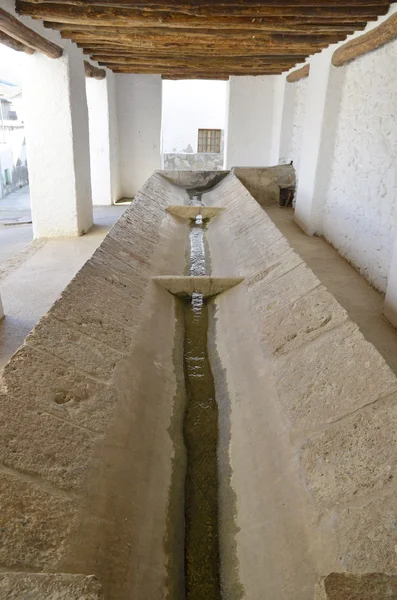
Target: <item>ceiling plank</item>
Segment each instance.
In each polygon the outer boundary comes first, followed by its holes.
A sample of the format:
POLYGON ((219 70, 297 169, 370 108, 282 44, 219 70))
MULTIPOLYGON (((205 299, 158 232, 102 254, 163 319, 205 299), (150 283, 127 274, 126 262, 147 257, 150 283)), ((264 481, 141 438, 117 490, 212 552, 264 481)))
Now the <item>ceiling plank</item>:
POLYGON ((166 76, 174 77, 246 75, 273 74, 288 71, 296 64, 302 63, 311 55, 321 51, 331 44, 344 41, 348 35, 365 28, 368 22, 386 14, 390 6, 390 0, 145 0, 15 0, 20 14, 44 21, 45 27, 60 31, 62 37, 73 41, 92 59, 118 72, 157 73, 166 76))

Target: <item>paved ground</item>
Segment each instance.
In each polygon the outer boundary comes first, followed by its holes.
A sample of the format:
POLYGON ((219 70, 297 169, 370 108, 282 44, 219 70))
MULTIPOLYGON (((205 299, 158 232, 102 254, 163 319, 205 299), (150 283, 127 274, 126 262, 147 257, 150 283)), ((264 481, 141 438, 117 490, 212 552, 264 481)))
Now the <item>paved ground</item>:
POLYGON ((13 220, 30 220, 30 213, 28 188, 24 188, 0 201, 0 291, 6 318, 0 322, 0 368, 8 361, 40 318, 46 313, 59 295, 99 245, 112 225, 116 222, 124 210, 126 206, 94 207, 94 226, 86 236, 78 238, 62 238, 36 241, 32 241, 32 225, 3 225, 13 220))
POLYGON ((346 310, 353 321, 357 323, 367 340, 374 345, 397 375, 397 331, 383 316, 384 295, 378 292, 329 244, 323 238, 307 236, 296 224, 293 219, 293 209, 276 207, 266 208, 269 216, 286 237, 293 248, 304 260, 322 282, 346 310))

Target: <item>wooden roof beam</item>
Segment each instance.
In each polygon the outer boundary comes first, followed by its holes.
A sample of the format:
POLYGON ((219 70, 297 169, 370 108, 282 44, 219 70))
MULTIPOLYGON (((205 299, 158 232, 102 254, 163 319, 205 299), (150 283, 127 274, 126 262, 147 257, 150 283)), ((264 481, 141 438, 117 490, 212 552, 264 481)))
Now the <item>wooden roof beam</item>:
POLYGON ((334 52, 332 60, 332 64, 337 67, 343 66, 349 62, 366 54, 396 39, 397 39, 397 14, 393 14, 390 18, 374 29, 365 34, 358 37, 343 45, 334 52))
POLYGON ((1 44, 5 45, 14 50, 24 52, 28 54, 34 54, 35 50, 32 48, 23 44, 6 34, 1 31, 0 32, 0 44, 1 44))
MULTIPOLYGON (((280 0, 195 0, 194 5, 202 7, 206 6, 223 5, 240 7, 244 6, 280 7, 280 0)), ((369 6, 389 4, 392 2, 385 0, 345 0, 322 0, 324 5, 340 7, 345 5, 352 6, 369 6)), ((104 6, 118 4, 125 7, 131 6, 131 0, 71 0, 68 4, 84 5, 98 4, 104 6)), ((284 0, 282 4, 289 7, 300 7, 305 6, 314 8, 319 6, 319 0, 284 0)), ((169 9, 170 4, 170 0, 134 0, 134 6, 145 8, 153 5, 165 7, 169 9)), ((186 0, 172 0, 172 7, 176 9, 186 4, 186 0)), ((54 0, 30 0, 35 4, 52 4, 54 0)), ((57 0, 61 3, 65 2, 62 0, 57 0)))
POLYGON ((84 61, 84 65, 85 73, 86 77, 90 78, 94 78, 98 80, 102 80, 106 78, 106 73, 105 69, 102 69, 90 64, 88 61, 84 61))
POLYGON ((286 79, 288 83, 293 83, 301 80, 308 77, 310 73, 310 65, 308 64, 306 65, 305 65, 301 68, 294 71, 289 74, 286 79))
POLYGON ((189 28, 197 30, 218 29, 247 29, 251 32, 256 31, 290 31, 293 27, 311 31, 322 30, 353 31, 360 28, 365 28, 367 20, 359 15, 352 14, 345 17, 282 17, 278 16, 261 18, 243 17, 188 17, 176 12, 170 12, 163 16, 151 14, 138 14, 136 11, 109 7, 96 8, 90 7, 85 8, 52 4, 35 4, 22 0, 17 0, 16 5, 19 14, 51 22, 60 22, 64 24, 94 25, 98 27, 105 26, 124 28, 154 27, 159 29, 172 27, 179 29, 189 28))
POLYGON ((49 41, 34 31, 23 24, 17 19, 2 9, 0 7, 0 31, 23 45, 40 52, 51 58, 57 58, 61 57, 63 53, 63 49, 57 45, 49 41))
MULTIPOLYGON (((184 16, 205 17, 229 17, 233 16, 257 18, 266 17, 335 17, 344 18, 348 16, 361 17, 366 20, 375 18, 381 14, 386 14, 389 7, 387 0, 379 2, 372 0, 372 4, 342 3, 330 6, 309 5, 290 6, 288 2, 275 6, 271 6, 258 3, 245 5, 226 2, 222 4, 210 3, 200 5, 196 3, 172 4, 172 11, 184 16)), ((160 5, 154 1, 143 5, 138 2, 131 3, 131 0, 119 1, 88 0, 47 0, 43 1, 25 0, 32 5, 39 4, 45 9, 48 5, 54 6, 58 5, 75 7, 84 9, 88 8, 99 9, 103 8, 122 9, 127 9, 129 15, 134 16, 167 15, 170 11, 170 4, 160 5)))

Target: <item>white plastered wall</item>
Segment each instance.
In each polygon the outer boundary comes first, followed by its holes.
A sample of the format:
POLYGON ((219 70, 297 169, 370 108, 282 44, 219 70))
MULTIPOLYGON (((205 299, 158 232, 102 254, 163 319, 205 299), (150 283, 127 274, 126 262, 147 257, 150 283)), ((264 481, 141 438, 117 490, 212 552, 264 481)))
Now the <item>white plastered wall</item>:
POLYGON ((233 166, 269 166, 272 158, 273 122, 275 90, 276 76, 242 77, 231 76, 229 81, 228 108, 228 127, 226 139, 226 145, 225 164, 227 169, 233 166))
POLYGON ((365 55, 343 67, 345 74, 336 138, 329 185, 326 196, 322 225, 322 234, 345 257, 356 266, 369 281, 380 291, 385 293, 396 231, 397 201, 397 123, 396 119, 397 99, 397 40, 375 51, 365 55))
POLYGON ((161 124, 162 102, 162 81, 159 75, 116 74, 116 89, 118 121, 121 195, 125 197, 134 197, 139 190, 154 171, 161 168, 161 124))
POLYGON ((298 174, 299 172, 300 159, 302 146, 303 126, 305 117, 308 83, 308 79, 305 78, 293 83, 286 82, 285 88, 283 112, 283 121, 284 125, 280 145, 279 163, 287 163, 292 161, 298 174))
POLYGON ((92 197, 93 205, 111 205, 119 199, 118 154, 118 140, 114 77, 113 73, 107 70, 105 79, 86 78, 86 84, 89 120, 90 144, 90 154, 92 197))

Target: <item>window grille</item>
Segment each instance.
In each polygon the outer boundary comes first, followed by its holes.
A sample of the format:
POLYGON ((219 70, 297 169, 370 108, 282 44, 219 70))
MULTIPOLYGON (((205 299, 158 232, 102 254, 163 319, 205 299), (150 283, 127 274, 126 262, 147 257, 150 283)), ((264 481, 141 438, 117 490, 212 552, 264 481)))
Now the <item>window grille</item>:
POLYGON ((220 153, 221 149, 221 130, 217 129, 198 129, 198 152, 201 153, 205 152, 210 153, 220 153))

